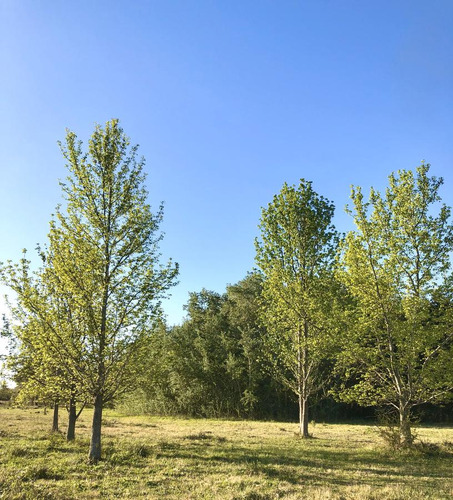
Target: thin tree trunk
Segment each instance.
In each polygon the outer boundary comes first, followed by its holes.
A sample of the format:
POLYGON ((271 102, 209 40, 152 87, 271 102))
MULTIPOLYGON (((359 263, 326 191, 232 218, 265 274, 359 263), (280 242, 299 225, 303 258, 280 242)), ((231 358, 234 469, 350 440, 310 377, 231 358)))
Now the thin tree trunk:
POLYGON ((68 422, 67 435, 66 437, 67 441, 71 441, 75 439, 75 428, 77 417, 75 396, 72 393, 69 401, 68 418, 68 422))
POLYGON ((58 402, 55 402, 54 404, 53 411, 53 415, 52 432, 58 432, 59 430, 59 407, 58 402))
POLYGON ((94 411, 92 425, 92 432, 90 448, 89 459, 91 463, 97 463, 101 458, 101 430, 102 420, 103 402, 103 398, 102 394, 98 394, 95 399, 94 407, 94 411))
POLYGON ((300 434, 302 438, 309 438, 308 427, 308 410, 307 399, 300 395, 299 396, 299 418, 300 430, 300 434))
POLYGON ((306 438, 310 437, 308 431, 308 395, 309 393, 307 385, 308 381, 308 350, 307 346, 308 332, 308 325, 307 321, 304 321, 303 328, 303 333, 299 327, 298 336, 299 347, 298 345, 299 382, 298 380, 299 388, 299 414, 300 434, 302 438, 306 438))

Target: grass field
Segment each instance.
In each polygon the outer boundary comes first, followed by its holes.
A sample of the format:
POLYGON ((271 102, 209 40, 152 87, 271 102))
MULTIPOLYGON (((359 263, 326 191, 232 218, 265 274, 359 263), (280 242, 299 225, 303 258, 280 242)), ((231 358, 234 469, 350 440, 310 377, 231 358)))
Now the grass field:
MULTIPOLYGON (((89 465, 87 459, 91 412, 85 411, 78 422, 76 443, 67 444, 63 435, 49 433, 52 415, 36 410, 24 410, 0 408, 0 498, 17 499, 165 498, 174 499, 246 499, 253 500, 276 499, 432 499, 453 498, 453 428, 418 428, 419 438, 426 443, 421 449, 409 452, 390 451, 383 446, 373 426, 318 424, 311 428, 315 438, 303 441, 296 436, 297 424, 265 422, 201 420, 146 417, 125 417, 113 412, 106 412, 103 430, 103 460, 96 466, 89 465)), ((60 424, 65 425, 64 414, 60 424)))

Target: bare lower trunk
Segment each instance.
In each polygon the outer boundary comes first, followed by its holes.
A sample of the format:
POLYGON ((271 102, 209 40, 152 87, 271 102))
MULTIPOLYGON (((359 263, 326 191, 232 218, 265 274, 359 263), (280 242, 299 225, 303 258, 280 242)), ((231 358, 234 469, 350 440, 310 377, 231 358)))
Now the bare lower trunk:
POLYGON ((54 403, 53 412, 53 417, 52 428, 52 432, 58 432, 59 430, 59 406, 57 402, 54 403))
POLYGON ((300 434, 302 438, 307 438, 309 437, 308 428, 308 407, 306 398, 303 398, 302 395, 299 395, 299 418, 300 430, 300 434))
POLYGON ((308 427, 308 395, 309 393, 307 384, 308 382, 308 351, 307 347, 308 331, 308 324, 305 320, 303 326, 303 332, 299 327, 298 334, 298 341, 299 345, 298 352, 298 387, 299 393, 298 397, 299 401, 299 414, 300 434, 302 438, 309 438, 308 427))
POLYGON ((405 406, 400 406, 399 412, 400 420, 399 430, 400 434, 400 442, 403 447, 408 447, 412 445, 414 439, 411 431, 410 414, 410 410, 405 406))
POLYGON ((71 396, 69 403, 68 418, 67 439, 67 441, 71 441, 75 439, 75 427, 77 418, 76 405, 76 401, 74 396, 71 396))
POLYGON ((90 448, 89 459, 91 463, 97 463, 101 458, 101 430, 102 420, 103 402, 103 398, 102 394, 98 394, 95 399, 94 407, 94 411, 92 425, 92 432, 90 448))

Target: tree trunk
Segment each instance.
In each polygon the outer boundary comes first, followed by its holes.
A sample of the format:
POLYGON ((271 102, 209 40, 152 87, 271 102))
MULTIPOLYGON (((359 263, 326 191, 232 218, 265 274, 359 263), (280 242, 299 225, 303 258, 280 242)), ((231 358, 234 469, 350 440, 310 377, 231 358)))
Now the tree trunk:
POLYGON ((54 403, 53 411, 53 415, 52 432, 58 432, 59 430, 59 406, 57 402, 54 403))
POLYGON ((299 416, 300 430, 300 434, 302 438, 309 438, 308 427, 308 410, 307 399, 300 395, 299 396, 299 416))
POLYGON ((400 435, 400 442, 403 447, 410 447, 413 443, 413 436, 411 432, 410 415, 410 411, 406 405, 400 405, 399 411, 400 421, 399 429, 400 435))
POLYGON ((77 417, 76 406, 76 402, 75 398, 72 394, 69 402, 68 417, 68 422, 67 435, 66 437, 67 441, 71 441, 75 439, 75 428, 77 417))
POLYGON ((103 402, 103 398, 102 394, 98 394, 95 399, 94 407, 94 411, 92 425, 92 431, 91 442, 90 446, 89 459, 91 463, 96 463, 100 460, 101 456, 101 430, 102 420, 103 402))
POLYGON ((298 334, 298 386, 299 414, 300 434, 302 438, 306 438, 310 437, 308 431, 308 395, 309 393, 307 384, 308 382, 308 350, 307 346, 308 332, 308 325, 307 321, 304 321, 303 328, 303 333, 299 327, 298 334))

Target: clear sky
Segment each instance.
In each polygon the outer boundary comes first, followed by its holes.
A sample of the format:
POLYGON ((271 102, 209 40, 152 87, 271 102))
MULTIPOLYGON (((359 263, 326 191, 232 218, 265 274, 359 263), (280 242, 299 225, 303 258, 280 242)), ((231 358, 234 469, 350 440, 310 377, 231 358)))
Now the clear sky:
POLYGON ((181 322, 189 292, 203 288, 219 291, 243 278, 254 262, 254 243, 261 210, 286 183, 295 184, 302 177, 313 181, 315 190, 336 203, 336 225, 342 232, 352 227, 344 211, 352 184, 383 189, 388 175, 394 170, 415 168, 424 159, 432 164, 432 173, 445 179, 442 195, 446 203, 453 206, 453 0, 194 0, 126 1, 0 0, 0 261, 19 259, 25 246, 33 260, 36 242, 45 243, 51 213, 61 199, 58 179, 67 175, 56 141, 64 139, 66 126, 86 142, 95 125, 116 117, 146 159, 151 204, 157 208, 162 199, 165 203, 163 255, 181 263, 180 283, 164 306, 170 324, 181 322))

